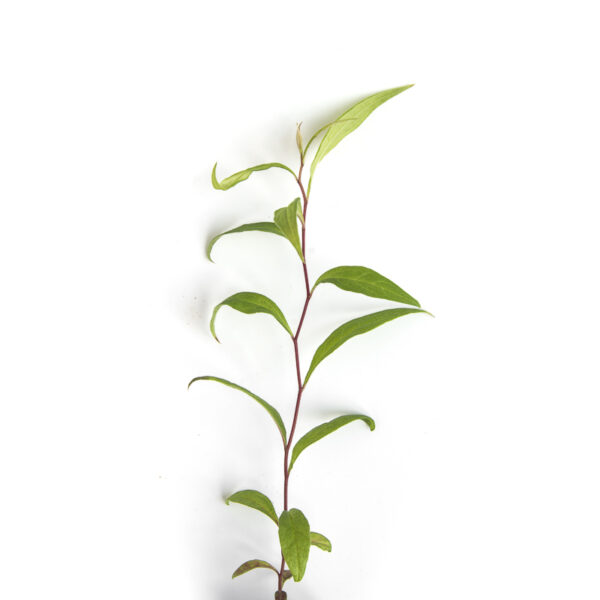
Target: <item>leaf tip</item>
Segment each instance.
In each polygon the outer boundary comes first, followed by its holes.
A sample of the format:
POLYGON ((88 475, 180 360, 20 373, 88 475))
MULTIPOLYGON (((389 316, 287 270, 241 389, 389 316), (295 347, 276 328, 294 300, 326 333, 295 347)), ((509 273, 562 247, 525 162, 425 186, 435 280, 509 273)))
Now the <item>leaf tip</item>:
POLYGON ((215 327, 215 320, 217 312, 221 305, 219 305, 214 309, 212 318, 210 324, 210 331, 215 340, 219 343, 220 343, 220 341, 216 334, 215 327))
POLYGON ((219 182, 218 181, 216 175, 217 162, 215 162, 212 172, 211 177, 211 181, 214 189, 221 190, 223 189, 219 182))

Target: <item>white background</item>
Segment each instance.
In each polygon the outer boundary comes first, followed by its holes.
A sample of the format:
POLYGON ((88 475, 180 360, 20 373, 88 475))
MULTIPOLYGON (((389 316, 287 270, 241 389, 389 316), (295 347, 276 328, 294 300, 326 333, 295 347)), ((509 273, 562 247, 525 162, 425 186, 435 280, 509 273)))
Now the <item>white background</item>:
MULTIPOLYGON (((276 530, 265 517, 241 506, 224 506, 223 495, 248 487, 261 489, 281 508, 281 452, 276 430, 264 412, 247 397, 211 382, 185 391, 190 377, 210 373, 238 381, 274 403, 289 423, 294 395, 293 356, 284 332, 266 316, 247 316, 224 308, 218 320, 220 346, 207 333, 211 307, 236 290, 253 290, 272 296, 295 325, 302 303, 302 277, 294 252, 283 240, 259 234, 232 236, 214 248, 215 266, 203 256, 209 235, 242 223, 264 219, 296 196, 293 179, 284 171, 260 173, 226 193, 210 188, 210 169, 218 159, 220 177, 254 164, 276 160, 296 165, 294 134, 297 120, 308 134, 367 93, 414 82, 416 87, 386 103, 324 160, 315 178, 308 219, 308 256, 311 278, 340 263, 369 265, 398 282, 437 317, 408 316, 349 343, 319 366, 307 389, 298 433, 346 411, 365 411, 378 422, 374 434, 354 423, 304 453, 292 476, 290 498, 335 545, 332 555, 313 550, 305 581, 287 586, 291 600, 394 598, 417 600, 596 600, 600 597, 599 338, 598 230, 600 107, 598 20, 595 1, 415 2, 138 2, 130 0, 31 2, 4 1, 0 14, 1 191, 0 252, 2 258, 0 476, 0 596, 9 600, 206 600, 262 600, 273 597, 274 577, 264 570, 230 581, 232 570, 249 557, 278 561, 276 530)), ((311 305, 301 342, 303 368, 325 336, 341 322, 389 304, 322 286, 311 305)))

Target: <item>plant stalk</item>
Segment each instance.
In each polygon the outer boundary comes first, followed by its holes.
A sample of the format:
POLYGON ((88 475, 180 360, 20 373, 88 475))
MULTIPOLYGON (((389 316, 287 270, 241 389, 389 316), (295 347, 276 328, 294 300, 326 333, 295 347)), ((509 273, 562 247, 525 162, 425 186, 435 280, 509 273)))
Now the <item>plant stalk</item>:
MULTIPOLYGON (((284 510, 288 511, 289 481, 289 454, 293 439, 298 419, 301 401, 304 388, 301 373, 298 340, 304 321, 312 294, 309 279, 306 261, 306 219, 308 203, 308 196, 302 182, 302 175, 304 164, 304 157, 301 153, 299 170, 297 180, 302 195, 303 207, 303 217, 301 235, 301 242, 302 256, 304 257, 303 268, 303 272, 306 290, 306 297, 300 319, 293 341, 296 369, 298 389, 293 419, 288 440, 284 450, 284 473, 283 500, 284 510)), ((283 576, 285 568, 285 559, 282 552, 281 567, 279 571, 278 586, 278 594, 281 596, 283 592, 283 576)))

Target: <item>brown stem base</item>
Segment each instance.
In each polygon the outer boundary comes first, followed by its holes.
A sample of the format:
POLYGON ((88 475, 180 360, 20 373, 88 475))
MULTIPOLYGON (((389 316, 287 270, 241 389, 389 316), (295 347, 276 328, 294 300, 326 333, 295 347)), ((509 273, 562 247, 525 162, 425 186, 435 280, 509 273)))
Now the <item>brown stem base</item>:
POLYGON ((287 593, 284 591, 276 591, 275 594, 275 600, 286 600, 287 598, 287 593))

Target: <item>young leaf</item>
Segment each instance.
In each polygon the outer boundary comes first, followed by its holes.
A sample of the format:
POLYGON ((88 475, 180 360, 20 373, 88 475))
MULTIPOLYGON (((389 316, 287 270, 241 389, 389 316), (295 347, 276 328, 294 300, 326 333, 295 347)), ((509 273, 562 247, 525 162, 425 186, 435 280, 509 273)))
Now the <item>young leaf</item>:
POLYGON ((302 203, 299 197, 295 199, 297 211, 297 216, 301 223, 304 224, 304 219, 303 208, 302 203))
POLYGON ((331 333, 321 345, 317 348, 304 381, 304 385, 307 383, 314 370, 320 362, 347 341, 353 337, 367 332, 389 321, 408 314, 421 312, 425 313, 425 310, 414 308, 398 308, 385 310, 360 317, 350 321, 344 324, 331 333))
POLYGON ((226 504, 232 502, 244 505, 259 511, 266 515, 277 525, 279 522, 273 505, 270 499, 265 495, 255 490, 243 490, 233 494, 226 499, 226 504))
POLYGON ((293 338, 293 334, 283 314, 279 308, 274 302, 264 295, 252 292, 240 292, 229 297, 215 307, 213 313, 210 323, 210 329, 214 338, 219 341, 216 335, 214 326, 217 313, 222 306, 227 306, 246 314, 264 313, 269 314, 277 320, 293 338))
POLYGON ((286 569, 283 572, 283 581, 284 583, 291 578, 292 578, 292 574, 290 570, 286 569))
POLYGON ((320 283, 331 283, 343 290, 359 293, 372 297, 389 300, 420 307, 419 302, 390 280, 373 270, 362 266, 342 266, 328 270, 319 277, 313 287, 313 291, 320 283))
POLYGON ((304 261, 298 229, 297 219, 298 215, 298 211, 302 211, 300 204, 300 199, 297 198, 286 207, 281 208, 275 211, 274 216, 274 221, 285 237, 289 240, 296 250, 303 263, 304 261))
POLYGON ((288 511, 283 511, 280 516, 279 523, 279 537, 283 555, 296 582, 300 581, 304 575, 309 555, 311 542, 310 535, 310 527, 308 521, 300 510, 294 508, 288 511))
POLYGON ((273 406, 247 389, 229 381, 218 377, 210 376, 202 376, 192 379, 188 385, 188 389, 195 381, 214 381, 240 391, 248 395, 261 405, 269 414, 275 423, 281 435, 284 445, 287 443, 287 436, 286 429, 280 414, 273 406))
POLYGON ((273 570, 277 574, 279 573, 275 567, 269 563, 265 561, 257 559, 253 559, 246 562, 236 569, 231 578, 235 578, 257 568, 264 568, 273 570))
POLYGON ((361 100, 341 115, 336 123, 331 126, 323 138, 316 153, 311 165, 311 178, 314 173, 316 167, 321 160, 345 137, 354 130, 378 107, 386 101, 413 86, 408 85, 378 92, 361 100))
POLYGON ((375 422, 369 417, 365 415, 356 414, 352 415, 346 415, 335 418, 314 428, 297 441, 293 449, 289 469, 291 470, 295 462, 299 456, 306 448, 345 425, 357 420, 363 420, 368 426, 372 432, 375 428, 375 422))
POLYGON ((249 178, 253 172, 265 170, 272 168, 281 168, 291 173, 296 180, 296 176, 292 169, 281 163, 270 163, 258 165, 233 174, 219 182, 216 176, 216 171, 217 163, 215 163, 211 177, 213 187, 218 190, 226 190, 249 178))
POLYGON ((310 535, 311 545, 313 545, 324 551, 331 552, 332 548, 331 542, 326 537, 319 533, 315 532, 311 532, 310 535))
POLYGON ((211 239, 207 247, 206 251, 208 259, 212 262, 211 253, 214 244, 224 235, 242 232, 257 231, 270 233, 285 237, 280 229, 273 222, 257 222, 243 225, 219 234, 211 239))

